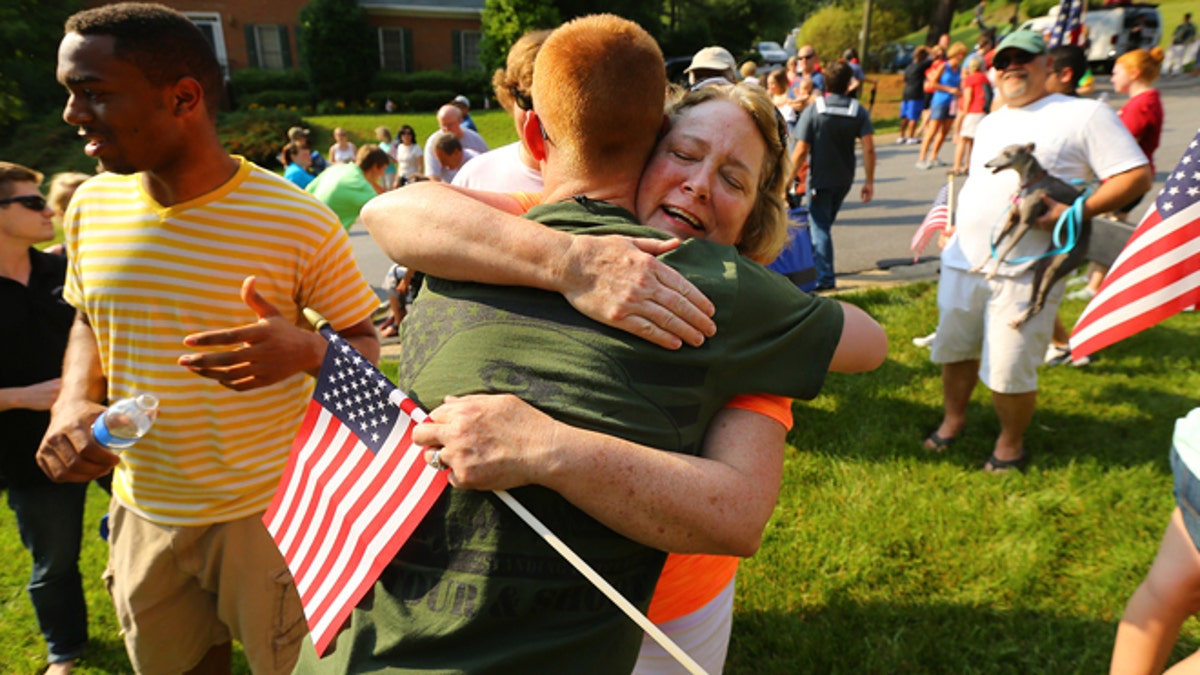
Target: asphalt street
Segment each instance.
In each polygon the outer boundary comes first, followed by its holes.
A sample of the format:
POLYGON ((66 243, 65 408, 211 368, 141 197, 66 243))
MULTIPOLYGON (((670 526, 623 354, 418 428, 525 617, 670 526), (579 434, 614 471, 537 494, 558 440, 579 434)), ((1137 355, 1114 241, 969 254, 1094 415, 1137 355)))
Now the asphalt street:
MULTIPOLYGON (((919 145, 895 145, 896 132, 876 136, 877 158, 875 199, 867 205, 859 202, 859 184, 852 189, 834 226, 835 265, 839 286, 849 287, 933 277, 937 271, 936 247, 931 244, 920 264, 912 265, 909 247, 912 236, 947 177, 944 169, 921 170, 914 168, 919 152, 919 145)), ((1152 194, 1156 194, 1200 126, 1200 77, 1184 77, 1173 79, 1162 78, 1157 84, 1163 99, 1165 122, 1160 146, 1156 154, 1156 181, 1152 194)), ((356 257, 368 281, 377 289, 390 263, 359 222, 351 230, 350 234, 356 257)), ((1127 98, 1112 93, 1107 76, 1099 76, 1094 96, 1107 95, 1109 104, 1117 109, 1127 98)), ((940 158, 949 164, 953 159, 953 145, 948 143, 941 149, 940 158)), ((863 178, 860 157, 859 182, 863 178)), ((957 187, 966 178, 956 178, 957 187)))

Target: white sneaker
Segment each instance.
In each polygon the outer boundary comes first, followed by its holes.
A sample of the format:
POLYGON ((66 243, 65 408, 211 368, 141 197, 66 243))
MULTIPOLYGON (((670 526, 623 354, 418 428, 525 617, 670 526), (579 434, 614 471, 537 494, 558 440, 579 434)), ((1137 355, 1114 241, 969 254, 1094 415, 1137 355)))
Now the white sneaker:
POLYGON ((1085 301, 1090 300, 1095 296, 1095 292, 1089 288, 1085 287, 1080 289, 1070 292, 1065 295, 1065 298, 1069 300, 1083 300, 1085 301))
POLYGON ((1043 363, 1047 365, 1059 365, 1070 361, 1071 357, 1071 353, 1069 347, 1061 347, 1054 344, 1050 343, 1045 354, 1043 363))
POLYGON ((920 336, 912 338, 912 343, 918 347, 929 347, 935 339, 937 335, 936 331, 926 336, 920 336))
POLYGON ((1087 284, 1087 278, 1083 275, 1076 274, 1068 277, 1065 283, 1067 288, 1073 288, 1087 284))

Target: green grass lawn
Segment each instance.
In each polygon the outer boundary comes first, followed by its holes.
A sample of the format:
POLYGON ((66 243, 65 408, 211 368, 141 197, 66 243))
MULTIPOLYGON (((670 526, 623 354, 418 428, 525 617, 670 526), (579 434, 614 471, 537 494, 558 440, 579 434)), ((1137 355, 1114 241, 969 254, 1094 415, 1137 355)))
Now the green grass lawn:
MULTIPOLYGON (((728 673, 1096 673, 1106 670, 1115 627, 1128 597, 1148 570, 1173 503, 1167 457, 1174 420, 1195 405, 1200 378, 1195 345, 1200 341, 1200 316, 1185 313, 1107 350, 1088 368, 1043 369, 1039 408, 1027 438, 1034 462, 1026 475, 994 476, 980 472, 998 429, 985 390, 977 390, 967 431, 953 447, 939 456, 922 450, 918 441, 940 420, 940 372, 909 339, 930 332, 935 322, 935 285, 921 283, 842 296, 869 310, 886 327, 892 345, 887 363, 871 375, 831 375, 820 398, 796 405, 781 497, 759 553, 742 565, 728 673)), ((18 540, 10 511, 0 510, 0 673, 31 673, 41 667, 42 647, 23 588, 29 561, 18 540)), ((94 647, 79 673, 128 673, 111 606, 99 582, 106 548, 94 532, 106 498, 94 488, 88 506, 84 561, 94 647)), ((1200 625, 1189 621, 1175 659, 1200 646, 1200 625)), ((1067 302, 1063 318, 1073 323, 1084 303, 1067 302)))

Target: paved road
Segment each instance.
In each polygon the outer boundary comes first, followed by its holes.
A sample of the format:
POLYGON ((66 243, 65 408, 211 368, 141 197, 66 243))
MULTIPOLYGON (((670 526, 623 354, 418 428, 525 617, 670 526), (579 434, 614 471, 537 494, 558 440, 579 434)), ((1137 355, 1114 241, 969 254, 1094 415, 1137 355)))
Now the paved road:
MULTIPOLYGON (((937 263, 932 259, 915 266, 902 265, 880 270, 880 264, 899 259, 912 260, 908 249, 912 235, 947 176, 943 170, 920 170, 913 168, 920 150, 918 145, 895 145, 896 133, 876 137, 878 159, 875 200, 865 205, 858 201, 858 187, 852 190, 833 230, 839 286, 929 277, 936 273, 937 263)), ((1200 77, 1159 80, 1165 111, 1165 126, 1160 147, 1156 155, 1158 170, 1154 193, 1162 187, 1167 171, 1171 170, 1200 125, 1197 105, 1200 101, 1200 77)), ((391 262, 378 249, 360 223, 350 233, 356 256, 369 282, 376 288, 391 262)), ((1096 91, 1109 94, 1110 102, 1117 107, 1125 101, 1125 97, 1112 95, 1107 76, 1102 76, 1096 91)), ((950 163, 953 158, 953 146, 947 143, 941 150, 941 159, 950 163)), ((928 254, 934 255, 935 247, 931 245, 928 254)))

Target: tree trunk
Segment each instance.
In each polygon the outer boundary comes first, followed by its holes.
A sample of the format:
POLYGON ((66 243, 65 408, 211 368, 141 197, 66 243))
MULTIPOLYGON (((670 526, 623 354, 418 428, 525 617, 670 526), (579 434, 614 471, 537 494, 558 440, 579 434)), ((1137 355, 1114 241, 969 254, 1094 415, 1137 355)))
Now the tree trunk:
POLYGON ((927 35, 926 44, 931 46, 937 43, 939 37, 943 34, 949 33, 956 4, 955 0, 938 0, 936 7, 930 21, 927 35))

